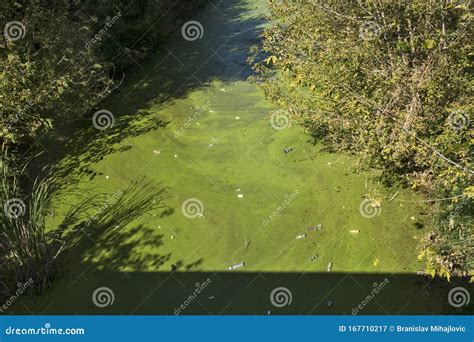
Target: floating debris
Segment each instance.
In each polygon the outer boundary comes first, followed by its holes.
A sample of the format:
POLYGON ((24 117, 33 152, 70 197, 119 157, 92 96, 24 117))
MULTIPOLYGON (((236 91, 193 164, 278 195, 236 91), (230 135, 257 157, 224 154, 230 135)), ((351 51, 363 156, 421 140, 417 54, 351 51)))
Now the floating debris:
POLYGON ((236 120, 240 120, 240 117, 238 116, 235 117, 236 120))
POLYGON ((322 224, 319 224, 315 226, 307 227, 308 232, 309 231, 317 231, 321 229, 322 229, 322 224))
POLYGON ((332 270, 333 264, 332 262, 329 262, 327 266, 327 271, 330 272, 332 270))
POLYGON ((378 265, 380 262, 381 261, 377 258, 373 261, 372 265, 374 266, 378 266, 378 265))
POLYGON ((178 154, 175 154, 174 157, 177 158, 178 156, 178 154))
POLYGON ((171 235, 171 239, 174 239, 176 237, 173 235, 171 235))
POLYGON ((111 177, 107 176, 104 178, 108 179, 111 177))
POLYGON ((309 260, 310 262, 315 261, 318 257, 317 253, 316 255, 311 256, 309 260))
POLYGON ((296 239, 302 239, 306 237, 306 234, 301 234, 297 236, 296 235, 296 239))
POLYGON ((239 189, 234 190, 237 192, 241 191, 240 187, 239 189))
POLYGON ((388 201, 388 202, 392 202, 397 196, 399 193, 399 191, 397 191, 388 201))
POLYGON ((350 233, 355 234, 359 234, 360 232, 360 230, 350 230, 350 233))
POLYGON ((246 252, 250 244, 250 238, 249 240, 245 239, 244 242, 244 248, 245 252, 246 252))
POLYGON ((209 299, 214 299, 216 297, 214 296, 210 296, 209 299))
POLYGON ((216 144, 212 143, 207 146, 212 147, 216 144))
POLYGON ((333 303, 332 301, 328 301, 327 303, 327 307, 332 307, 333 303))
POLYGON ((231 270, 237 269, 245 266, 245 262, 241 262, 241 263, 236 264, 232 266, 229 266, 228 269, 231 270))
POLYGON ((161 154, 161 151, 159 150, 154 150, 154 152, 153 150, 154 154, 161 154))
POLYGON ((223 92, 226 92, 226 89, 224 88, 219 89, 223 92))
POLYGON ((242 194, 237 194, 238 199, 239 198, 243 198, 245 196, 242 194))
POLYGON ((285 154, 287 154, 292 151, 293 151, 293 148, 291 147, 287 147, 289 148, 286 148, 283 150, 285 154))

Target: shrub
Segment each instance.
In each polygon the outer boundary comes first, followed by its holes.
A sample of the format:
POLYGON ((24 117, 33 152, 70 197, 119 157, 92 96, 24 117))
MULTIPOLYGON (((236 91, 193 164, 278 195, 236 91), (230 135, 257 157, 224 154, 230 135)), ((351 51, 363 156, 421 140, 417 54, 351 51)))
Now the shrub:
POLYGON ((272 25, 263 33, 263 59, 258 52, 251 60, 257 73, 256 79, 269 99, 282 108, 295 120, 302 124, 315 139, 319 139, 335 150, 341 150, 359 154, 365 165, 380 168, 386 181, 403 180, 415 189, 420 189, 439 200, 433 208, 440 213, 436 231, 428 236, 424 246, 432 249, 437 257, 428 265, 429 269, 442 267, 448 274, 465 275, 473 267, 472 210, 458 210, 450 223, 440 217, 450 215, 460 200, 467 202, 463 207, 472 209, 472 183, 474 172, 472 163, 473 133, 470 118, 473 106, 472 97, 472 10, 468 1, 442 0, 386 1, 382 0, 336 1, 289 1, 270 1, 272 25))

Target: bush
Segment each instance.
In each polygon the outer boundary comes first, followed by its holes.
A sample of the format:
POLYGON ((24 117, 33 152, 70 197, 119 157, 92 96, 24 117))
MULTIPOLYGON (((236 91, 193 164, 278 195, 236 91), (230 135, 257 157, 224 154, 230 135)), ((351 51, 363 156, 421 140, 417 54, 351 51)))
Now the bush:
POLYGON ((343 150, 360 155, 365 165, 380 168, 386 181, 403 180, 411 186, 439 199, 433 209, 440 213, 436 231, 430 234, 425 242, 425 250, 430 248, 436 256, 428 267, 446 274, 466 275, 473 265, 472 222, 472 211, 458 210, 447 222, 442 216, 450 216, 459 201, 466 201, 463 207, 472 209, 472 183, 474 172, 472 163, 473 133, 469 117, 473 110, 472 93, 472 12, 468 1, 441 0, 387 1, 382 0, 336 1, 270 1, 272 25, 264 33, 263 51, 266 57, 259 59, 259 52, 251 60, 257 73, 256 79, 269 99, 284 109, 292 119, 300 122, 315 139, 319 139, 335 150, 343 150))

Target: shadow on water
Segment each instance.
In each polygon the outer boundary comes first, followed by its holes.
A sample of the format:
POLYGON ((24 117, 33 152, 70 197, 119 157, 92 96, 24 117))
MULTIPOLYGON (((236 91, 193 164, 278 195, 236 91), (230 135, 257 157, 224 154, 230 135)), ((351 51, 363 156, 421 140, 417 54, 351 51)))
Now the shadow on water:
MULTIPOLYGON (((472 285, 455 281, 450 285, 414 275, 401 274, 324 273, 302 273, 296 272, 285 273, 206 272, 194 272, 192 263, 175 272, 122 272, 106 270, 92 271, 89 264, 88 271, 71 281, 68 287, 57 283, 53 298, 47 294, 40 303, 35 304, 24 302, 34 314, 99 314, 122 315, 134 314, 175 315, 179 314, 190 315, 280 315, 343 315, 397 315, 466 314, 474 312, 472 305, 455 310, 448 302, 448 293, 450 289, 461 285, 472 292, 472 285), (99 287, 107 287, 113 292, 114 302, 109 306, 99 308, 94 304, 93 294, 99 287)), ((23 306, 12 310, 12 314, 26 313, 23 306)))
MULTIPOLYGON (((131 256, 133 248, 138 245, 142 248, 149 246, 156 248, 162 245, 162 235, 153 235, 153 230, 142 225, 129 229, 128 227, 135 219, 144 215, 153 210, 165 210, 169 209, 162 203, 166 198, 166 189, 157 189, 155 185, 138 181, 133 183, 124 190, 119 190, 113 195, 102 201, 102 205, 89 212, 86 220, 78 220, 78 225, 72 226, 67 214, 64 226, 68 227, 60 237, 68 247, 64 252, 68 259, 75 261, 91 258, 96 250, 102 252, 94 262, 103 260, 102 255, 106 255, 108 261, 113 260, 114 264, 109 264, 108 269, 114 269, 112 266, 125 263, 134 269, 140 269, 144 267, 158 267, 168 260, 169 256, 155 256, 151 255, 145 260, 138 260, 131 256), (129 240, 133 237, 139 237, 139 243, 129 240), (123 227, 127 227, 125 232, 123 227)), ((77 211, 81 211, 82 207, 77 211)))
POLYGON ((91 180, 98 175, 89 167, 110 154, 127 151, 133 147, 122 144, 126 139, 165 127, 168 123, 153 115, 160 106, 173 105, 175 100, 187 96, 190 92, 207 87, 214 81, 229 82, 247 79, 252 69, 245 63, 250 46, 256 44, 264 22, 262 18, 242 17, 248 11, 247 2, 238 0, 221 1, 217 6, 209 4, 210 9, 197 13, 196 17, 191 19, 201 21, 205 32, 200 40, 188 41, 183 38, 180 31, 172 35, 166 44, 159 47, 152 60, 141 66, 126 76, 121 86, 98 109, 106 109, 113 113, 114 119, 113 126, 103 131, 94 128, 91 118, 78 119, 74 122, 57 122, 54 131, 40 142, 45 152, 38 164, 57 165, 56 170, 57 177, 73 176, 71 180, 84 175, 89 176, 91 180))

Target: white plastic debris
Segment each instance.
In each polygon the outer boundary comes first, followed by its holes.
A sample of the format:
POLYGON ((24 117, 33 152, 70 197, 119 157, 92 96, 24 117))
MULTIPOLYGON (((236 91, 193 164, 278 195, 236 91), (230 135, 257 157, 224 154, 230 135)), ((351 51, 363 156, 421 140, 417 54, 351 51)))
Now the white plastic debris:
POLYGON ((322 224, 318 224, 315 226, 307 227, 307 230, 310 231, 317 231, 321 229, 322 229, 322 224))
POLYGON ((228 269, 231 270, 237 269, 245 266, 245 262, 241 262, 241 263, 236 264, 229 267, 228 269))
POLYGON ((350 233, 355 234, 361 233, 360 232, 360 230, 350 230, 350 233))
POLYGON ((297 236, 296 235, 296 239, 302 239, 306 237, 306 234, 301 234, 297 236))
POLYGON ((242 194, 237 194, 238 199, 239 198, 243 198, 245 196, 242 194))
POLYGON ((331 271, 332 267, 333 267, 333 263, 331 262, 329 262, 327 266, 327 270, 328 272, 331 271))
POLYGON ((241 118, 238 116, 236 116, 235 119, 238 120, 241 118))
POLYGON ((175 154, 174 157, 177 158, 178 156, 178 154, 175 154))
POLYGON ((107 176, 104 178, 108 179, 111 177, 107 176))

